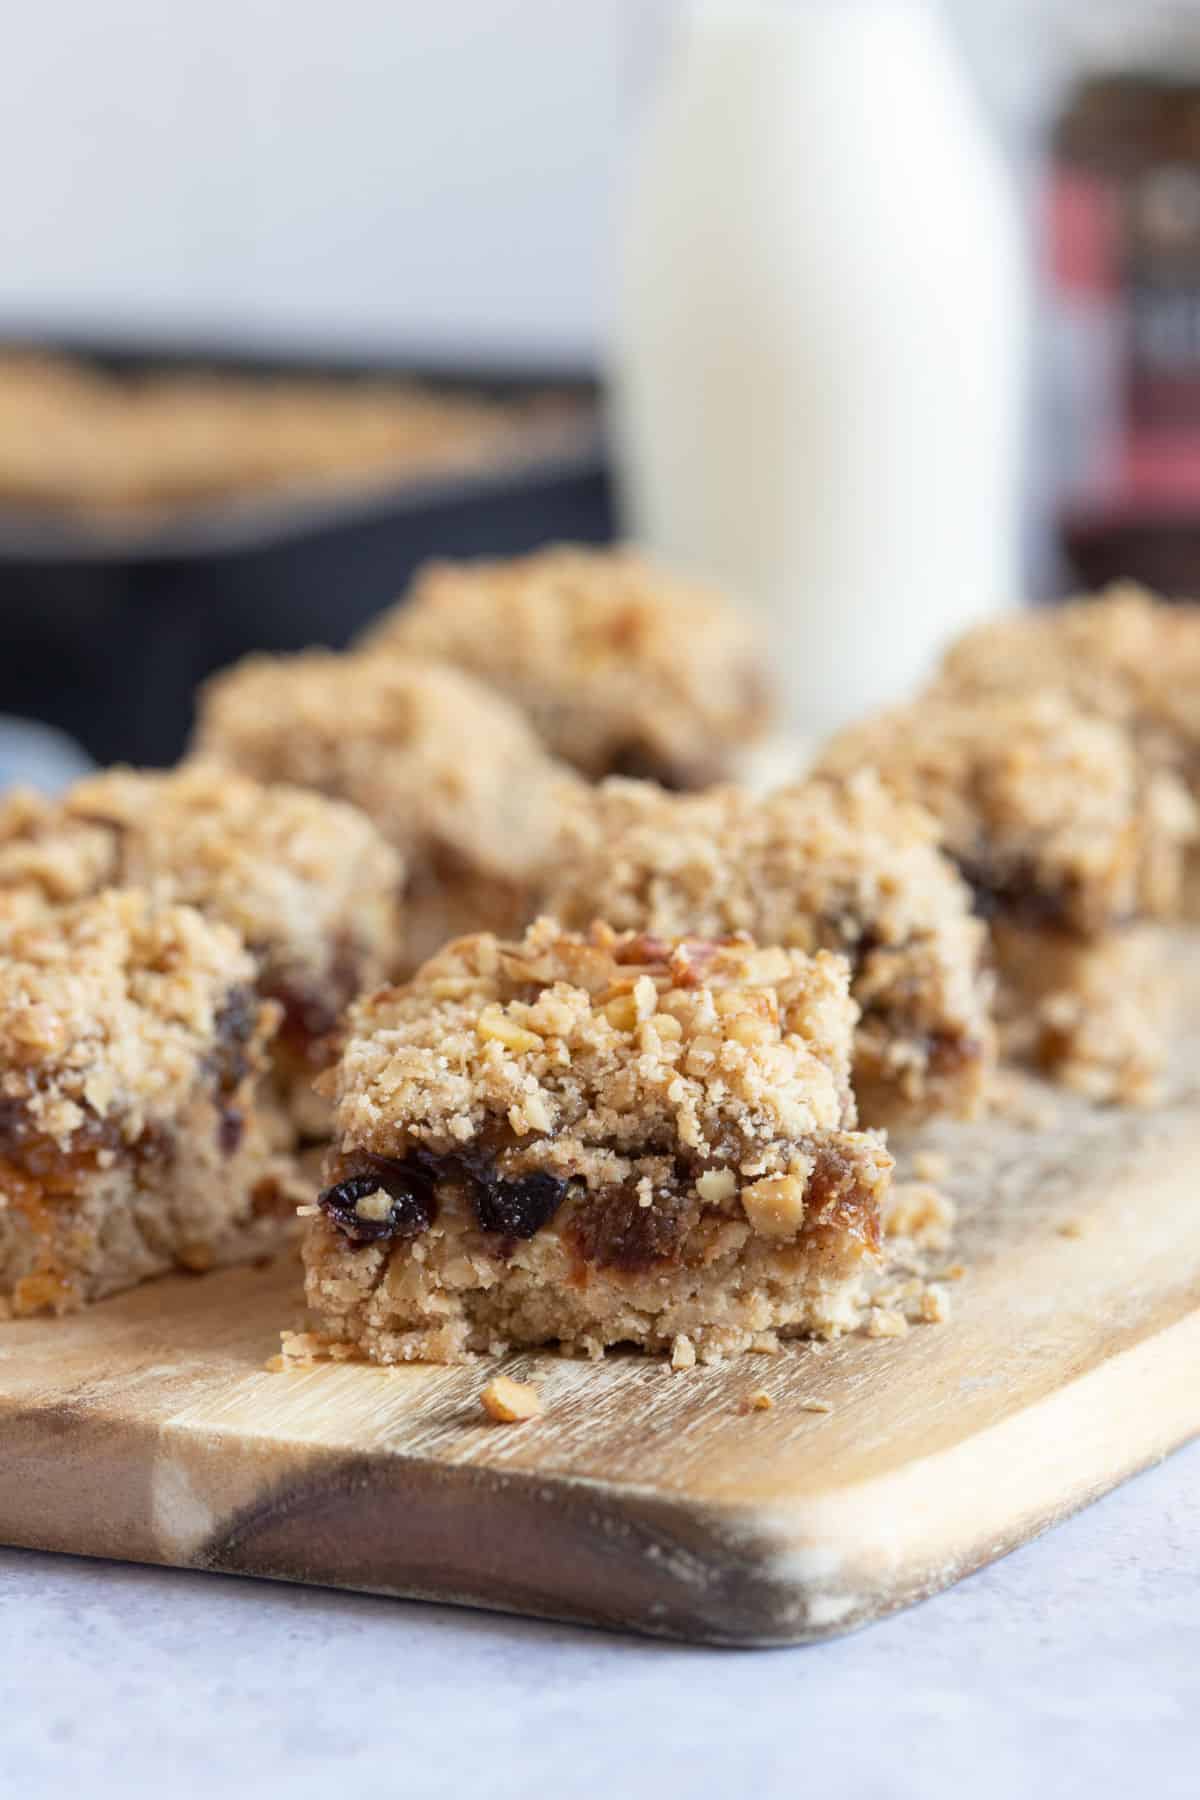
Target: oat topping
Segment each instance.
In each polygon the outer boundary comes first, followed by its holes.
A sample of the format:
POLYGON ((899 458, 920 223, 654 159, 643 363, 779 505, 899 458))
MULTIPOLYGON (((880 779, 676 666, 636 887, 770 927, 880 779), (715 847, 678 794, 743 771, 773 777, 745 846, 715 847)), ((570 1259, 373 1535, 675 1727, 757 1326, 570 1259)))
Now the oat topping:
POLYGON ((1171 917, 1180 904, 1185 849, 1196 833, 1195 809, 1179 783, 1167 773, 1145 771, 1124 732, 1102 719, 1083 715, 1063 694, 1039 691, 978 702, 929 697, 911 706, 882 714, 840 733, 821 755, 819 770, 841 777, 872 766, 890 792, 926 808, 938 820, 945 846, 959 864, 985 914, 1089 936, 1141 914, 1171 917))
POLYGON ((951 697, 975 701, 997 696, 1026 694, 1032 684, 1061 691, 1083 712, 1125 728, 1155 760, 1181 770, 1195 786, 1200 763, 1200 611, 1191 603, 1166 604, 1132 583, 1119 583, 1098 596, 1055 607, 1023 610, 977 627, 952 646, 943 663, 938 687, 951 697))
POLYGON ((368 647, 442 659, 489 683, 524 710, 551 751, 593 778, 613 773, 650 777, 674 787, 700 787, 728 772, 731 753, 760 735, 767 721, 766 688, 746 617, 711 590, 666 574, 633 550, 559 546, 505 561, 435 562, 419 573, 408 596, 373 628, 368 647))
POLYGON ((212 680, 202 692, 195 750, 205 759, 264 781, 286 781, 357 805, 404 856, 408 867, 406 965, 468 928, 520 929, 532 910, 534 884, 553 845, 564 794, 575 779, 546 755, 527 723, 497 695, 455 670, 422 660, 340 655, 315 651, 291 657, 252 657, 212 680))
POLYGON ((758 943, 842 952, 851 963, 853 993, 862 1013, 855 1044, 855 1082, 864 1119, 874 1124, 941 1110, 970 1111, 979 1098, 991 1056, 988 985, 980 967, 985 929, 971 914, 969 891, 937 848, 937 826, 926 813, 893 800, 869 770, 846 781, 816 780, 760 799, 732 786, 690 796, 668 795, 646 784, 614 780, 577 795, 565 815, 559 871, 546 896, 545 909, 573 928, 601 918, 614 926, 662 933, 751 934, 758 943))
POLYGON ((100 1121, 116 1120, 123 1138, 136 1139, 153 1119, 170 1118, 194 1089, 211 1059, 221 1017, 233 1006, 244 1016, 238 1030, 243 1043, 260 1042, 274 1027, 277 1016, 252 1001, 254 965, 233 932, 187 908, 158 906, 137 892, 112 891, 34 923, 12 927, 0 936, 0 1099, 9 1121, 19 1108, 39 1132, 65 1148, 79 1132, 100 1121))
POLYGON ((239 931, 270 983, 325 982, 339 960, 356 965, 355 987, 379 979, 386 970, 396 935, 396 906, 402 879, 402 861, 360 812, 290 786, 266 787, 227 771, 188 765, 167 774, 118 768, 78 782, 57 802, 18 789, 0 800, 0 892, 26 892, 52 905, 95 893, 105 886, 141 886, 167 901, 189 904, 239 931))

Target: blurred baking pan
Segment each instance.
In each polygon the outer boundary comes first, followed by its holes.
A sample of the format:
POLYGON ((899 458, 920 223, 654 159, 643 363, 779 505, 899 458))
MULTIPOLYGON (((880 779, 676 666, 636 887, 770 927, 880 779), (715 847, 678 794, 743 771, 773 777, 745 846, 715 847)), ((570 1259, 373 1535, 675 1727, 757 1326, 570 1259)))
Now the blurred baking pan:
POLYGON ((289 650, 315 643, 342 645, 403 586, 416 565, 433 555, 511 554, 552 539, 605 542, 612 534, 612 507, 595 380, 586 376, 306 359, 119 349, 91 344, 41 342, 36 348, 130 375, 184 372, 235 376, 412 380, 427 390, 545 409, 553 423, 497 458, 447 472, 380 474, 345 481, 101 517, 81 511, 0 503, 0 711, 45 721, 74 735, 97 760, 173 761, 187 739, 196 684, 212 670, 253 649, 289 650))

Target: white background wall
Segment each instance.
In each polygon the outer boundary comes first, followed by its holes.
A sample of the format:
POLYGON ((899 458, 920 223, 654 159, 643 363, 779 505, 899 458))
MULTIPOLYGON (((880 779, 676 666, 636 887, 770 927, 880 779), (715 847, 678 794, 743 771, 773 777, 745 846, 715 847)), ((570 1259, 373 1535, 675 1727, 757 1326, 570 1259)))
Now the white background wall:
MULTIPOLYGON (((5 11, 0 66, 0 328, 13 322, 178 337, 277 339, 571 360, 595 353, 606 312, 614 194, 640 99, 651 80, 670 0, 41 0, 14 0, 5 11)), ((1020 104, 1033 63, 1018 18, 1037 0, 957 0, 983 75, 1020 104)))

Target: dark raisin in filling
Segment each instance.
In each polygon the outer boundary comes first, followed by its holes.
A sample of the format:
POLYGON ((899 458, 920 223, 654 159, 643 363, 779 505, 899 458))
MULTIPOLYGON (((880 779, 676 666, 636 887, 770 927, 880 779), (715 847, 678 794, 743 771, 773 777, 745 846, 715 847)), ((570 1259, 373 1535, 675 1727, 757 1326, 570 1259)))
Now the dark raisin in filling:
POLYGON ((471 1201, 480 1227, 485 1231, 519 1239, 531 1239, 556 1213, 566 1194, 568 1182, 547 1172, 536 1171, 508 1180, 500 1178, 489 1168, 467 1170, 471 1201))
POLYGON ((215 1043, 209 1061, 218 1092, 223 1097, 231 1096, 249 1073, 251 1067, 247 1049, 254 1036, 258 1021, 258 1001, 252 990, 245 988, 234 989, 215 1019, 215 1043))
POLYGON ((350 1241, 361 1245, 398 1237, 415 1237, 427 1229, 436 1215, 434 1160, 411 1158, 403 1161, 381 1157, 367 1157, 365 1171, 347 1178, 322 1192, 318 1202, 328 1218, 350 1241), (382 1189, 392 1201, 387 1215, 379 1219, 362 1218, 356 1211, 359 1200, 382 1189))
POLYGON ((1065 890, 1051 891, 1039 886, 1032 865, 1022 860, 1007 864, 981 854, 976 856, 961 854, 954 859, 971 892, 975 915, 987 922, 999 920, 1030 929, 1066 929, 1070 922, 1070 892, 1065 890))
POLYGON ((436 1215, 436 1184, 441 1179, 461 1181, 481 1230, 509 1239, 530 1239, 555 1215, 567 1192, 568 1181, 539 1170, 509 1179, 500 1177, 489 1159, 460 1156, 437 1157, 418 1149, 402 1160, 375 1156, 365 1157, 365 1168, 325 1191, 318 1202, 328 1217, 353 1242, 366 1243, 401 1236, 414 1236, 426 1229, 436 1215), (394 1201, 387 1218, 376 1221, 358 1217, 357 1201, 381 1188, 394 1201))

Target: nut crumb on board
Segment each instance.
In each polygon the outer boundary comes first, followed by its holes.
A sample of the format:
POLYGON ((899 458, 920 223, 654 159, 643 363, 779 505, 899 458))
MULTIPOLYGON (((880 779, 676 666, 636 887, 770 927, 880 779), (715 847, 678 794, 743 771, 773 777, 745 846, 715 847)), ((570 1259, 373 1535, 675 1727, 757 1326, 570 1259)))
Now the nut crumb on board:
POLYGON ((800 1411, 817 1414, 831 1414, 834 1410, 832 1403, 826 1400, 811 1397, 803 1399, 800 1403, 800 1411))
POLYGON ((696 1352, 692 1341, 686 1335, 680 1334, 673 1340, 671 1351, 671 1366, 673 1370, 681 1371, 693 1368, 696 1363, 696 1352))
POLYGON ((277 1373, 311 1368, 321 1361, 340 1362, 358 1360, 358 1353, 353 1345, 328 1338, 314 1332, 284 1329, 280 1333, 280 1352, 268 1360, 265 1367, 269 1372, 277 1373))
POLYGON ((949 1246, 957 1213, 954 1202, 928 1181, 901 1181, 892 1187, 885 1206, 884 1226, 888 1239, 909 1239, 920 1248, 944 1250, 949 1246))
POLYGON ((739 1410, 745 1413, 765 1411, 771 1410, 774 1406, 774 1402, 770 1394, 765 1389, 758 1389, 743 1397, 739 1410))
POLYGON ((1070 1239, 1078 1239, 1084 1237, 1084 1228, 1082 1222, 1076 1219, 1070 1219, 1060 1224, 1057 1228, 1058 1235, 1070 1239))
POLYGON ((942 1324, 949 1320, 951 1312, 949 1297, 939 1285, 930 1283, 926 1288, 920 1299, 920 1316, 925 1323, 942 1324))
POLYGON ((903 1312, 881 1307, 875 1307, 870 1312, 866 1328, 867 1336, 874 1338, 889 1338, 905 1336, 909 1329, 909 1321, 903 1312))
POLYGON ((518 1382, 506 1376, 497 1376, 486 1385, 480 1395, 481 1406, 491 1419, 503 1423, 524 1422, 539 1415, 543 1409, 538 1389, 529 1384, 518 1382))

